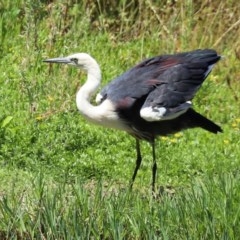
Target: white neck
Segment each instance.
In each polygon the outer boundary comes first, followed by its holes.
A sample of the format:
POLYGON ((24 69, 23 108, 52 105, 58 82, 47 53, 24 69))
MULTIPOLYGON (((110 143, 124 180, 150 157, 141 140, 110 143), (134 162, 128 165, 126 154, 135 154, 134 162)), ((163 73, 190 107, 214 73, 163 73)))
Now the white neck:
POLYGON ((99 65, 95 62, 92 62, 91 65, 87 71, 87 79, 86 83, 82 86, 78 92, 76 97, 76 101, 77 107, 81 114, 87 118, 91 120, 92 118, 96 118, 97 117, 93 115, 95 115, 97 106, 93 106, 90 102, 91 96, 95 93, 99 86, 101 81, 101 73, 99 65))
POLYGON ((87 80, 85 84, 81 87, 77 94, 76 99, 77 107, 81 114, 88 120, 94 123, 109 127, 121 129, 126 129, 125 125, 120 122, 119 121, 117 113, 116 113, 114 104, 109 100, 107 99, 98 106, 93 106, 90 102, 91 97, 96 91, 101 81, 101 73, 100 68, 96 61, 93 58, 87 69, 87 80))

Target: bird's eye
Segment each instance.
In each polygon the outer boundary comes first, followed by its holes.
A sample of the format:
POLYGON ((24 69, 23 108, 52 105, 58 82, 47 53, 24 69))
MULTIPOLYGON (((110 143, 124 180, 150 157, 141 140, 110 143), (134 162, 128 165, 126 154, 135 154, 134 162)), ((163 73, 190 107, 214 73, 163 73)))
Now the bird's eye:
POLYGON ((78 59, 76 58, 71 58, 71 61, 75 63, 76 64, 78 64, 78 59))

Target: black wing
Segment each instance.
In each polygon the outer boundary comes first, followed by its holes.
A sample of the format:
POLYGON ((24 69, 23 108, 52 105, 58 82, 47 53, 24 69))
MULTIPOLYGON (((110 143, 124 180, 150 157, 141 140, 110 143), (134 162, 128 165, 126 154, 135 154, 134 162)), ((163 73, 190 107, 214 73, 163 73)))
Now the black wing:
POLYGON ((165 55, 152 58, 144 61, 114 80, 102 90, 100 94, 105 98, 110 99, 116 106, 116 108, 129 108, 139 99, 145 98, 140 115, 147 121, 153 121, 170 119, 183 113, 191 106, 190 102, 199 88, 210 72, 213 66, 221 57, 214 50, 206 49, 170 55, 165 55))

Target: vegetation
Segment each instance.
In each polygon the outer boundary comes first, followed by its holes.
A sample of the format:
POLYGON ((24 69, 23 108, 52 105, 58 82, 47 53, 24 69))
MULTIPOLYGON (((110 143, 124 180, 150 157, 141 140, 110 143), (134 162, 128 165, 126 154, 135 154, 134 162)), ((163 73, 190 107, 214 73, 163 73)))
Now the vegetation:
POLYGON ((0 2, 0 84, 0 166, 0 239, 238 239, 240 234, 240 170, 240 138, 239 84, 240 50, 240 4, 236 1, 197 1, 121 0, 117 1, 109 0, 48 0, 42 1, 20 0, 12 1, 6 0, 0 2), (72 68, 46 64, 41 61, 46 58, 62 56, 77 52, 88 52, 97 59, 102 67, 103 85, 144 58, 160 54, 191 50, 197 48, 214 48, 225 57, 217 65, 198 93, 194 101, 195 108, 200 112, 222 126, 225 133, 214 135, 199 129, 190 130, 168 137, 160 138, 157 145, 159 198, 153 198, 150 191, 151 171, 151 150, 147 143, 142 143, 144 160, 132 192, 128 190, 128 185, 135 163, 134 140, 125 133, 103 128, 89 124, 79 115, 75 105, 75 93, 84 81, 85 75, 72 68))

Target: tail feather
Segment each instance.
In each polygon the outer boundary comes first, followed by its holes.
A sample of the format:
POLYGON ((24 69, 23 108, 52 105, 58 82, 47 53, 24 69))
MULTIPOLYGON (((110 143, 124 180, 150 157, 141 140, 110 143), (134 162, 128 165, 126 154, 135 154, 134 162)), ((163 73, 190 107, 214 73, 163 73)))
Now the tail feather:
POLYGON ((215 134, 219 132, 223 132, 223 131, 220 126, 219 126, 212 121, 203 116, 192 109, 189 109, 188 112, 189 115, 191 115, 191 118, 194 124, 196 124, 196 126, 200 127, 210 132, 215 133, 215 134))

